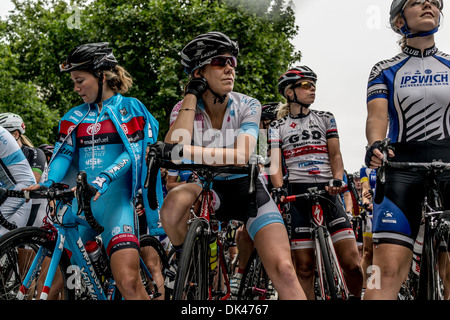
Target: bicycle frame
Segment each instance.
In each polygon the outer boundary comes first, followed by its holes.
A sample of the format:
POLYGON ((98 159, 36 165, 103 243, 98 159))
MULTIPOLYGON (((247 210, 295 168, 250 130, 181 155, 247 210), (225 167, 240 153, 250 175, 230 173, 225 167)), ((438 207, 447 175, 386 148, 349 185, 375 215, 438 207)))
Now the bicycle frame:
MULTIPOLYGON (((202 200, 200 210, 200 212, 198 216, 195 215, 193 208, 191 208, 191 212, 195 218, 192 219, 204 219, 207 221, 210 228, 209 233, 209 237, 213 233, 217 234, 219 230, 219 223, 216 219, 211 219, 211 214, 214 210, 212 205, 213 199, 213 193, 210 187, 211 183, 206 179, 202 186, 202 193, 201 191, 202 200)), ((225 281, 226 288, 226 292, 225 296, 220 299, 223 300, 227 300, 231 295, 230 282, 228 278, 227 269, 225 263, 225 256, 222 243, 218 237, 216 237, 217 244, 218 248, 219 263, 220 263, 218 267, 222 269, 222 273, 225 281)), ((208 292, 209 300, 212 300, 212 287, 210 282, 209 285, 208 292)))
MULTIPOLYGON (((78 215, 72 211, 71 206, 67 203, 62 205, 57 214, 54 224, 56 231, 56 243, 47 273, 40 298, 42 300, 46 300, 56 273, 62 255, 64 250, 68 250, 71 255, 71 260, 76 267, 72 270, 65 270, 65 272, 75 271, 75 281, 78 281, 78 276, 82 278, 89 296, 94 300, 106 300, 111 299, 115 288, 110 288, 106 294, 101 283, 95 271, 92 263, 87 253, 77 228, 73 227, 67 227, 67 225, 71 226, 82 225, 90 228, 89 223, 85 220, 84 215, 78 215)), ((24 299, 25 294, 32 284, 36 275, 41 267, 48 250, 40 247, 24 280, 17 297, 20 300, 24 299)), ((140 264, 141 268, 150 279, 152 278, 150 273, 141 257, 140 264)))

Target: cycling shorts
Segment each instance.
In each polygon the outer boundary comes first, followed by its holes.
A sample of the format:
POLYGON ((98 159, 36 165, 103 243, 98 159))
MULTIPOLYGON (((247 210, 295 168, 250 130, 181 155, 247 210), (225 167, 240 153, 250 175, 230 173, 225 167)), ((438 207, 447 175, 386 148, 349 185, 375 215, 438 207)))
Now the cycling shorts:
MULTIPOLYGON (((422 218, 422 202, 425 196, 424 177, 421 173, 389 168, 387 168, 386 173, 385 196, 382 202, 379 204, 374 203, 373 220, 373 244, 387 243, 401 245, 413 250, 414 240, 416 239, 422 218)), ((450 140, 444 140, 442 141, 434 141, 420 142, 404 144, 395 144, 395 157, 389 161, 406 162, 430 162, 436 159, 440 159, 444 162, 450 162, 450 140)), ((437 175, 438 189, 443 201, 443 205, 445 209, 450 209, 450 173, 441 173, 437 175)))
MULTIPOLYGON (((314 247, 311 231, 311 214, 312 204, 307 199, 299 199, 291 204, 291 224, 290 228, 291 232, 291 250, 304 249, 309 249, 314 247)), ((324 196, 335 204, 336 206, 331 205, 328 201, 322 199, 318 200, 322 207, 324 214, 324 220, 334 243, 344 239, 355 239, 354 231, 347 215, 344 209, 343 204, 339 196, 332 196, 326 193, 324 196)), ((326 183, 289 183, 289 195, 296 195, 308 192, 308 188, 316 187, 320 190, 325 189, 326 183)))
POLYGON ((213 185, 213 189, 215 194, 216 208, 215 214, 218 220, 222 221, 237 220, 246 222, 246 227, 250 236, 253 241, 257 232, 264 227, 273 223, 279 223, 284 224, 282 217, 275 203, 271 197, 267 189, 261 176, 259 176, 256 185, 256 198, 252 198, 248 193, 249 189, 249 178, 245 177, 228 180, 214 180, 213 185), (256 199, 256 206, 252 208, 252 204, 256 199), (248 212, 256 211, 254 216, 248 212))

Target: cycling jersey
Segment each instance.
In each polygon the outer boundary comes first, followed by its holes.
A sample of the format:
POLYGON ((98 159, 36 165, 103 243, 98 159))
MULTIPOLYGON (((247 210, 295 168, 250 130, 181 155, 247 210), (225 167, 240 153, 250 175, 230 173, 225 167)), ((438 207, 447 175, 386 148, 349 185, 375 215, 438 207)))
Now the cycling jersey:
MULTIPOLYGON (((240 134, 248 134, 254 136, 257 140, 259 133, 259 126, 261 111, 261 106, 259 101, 255 99, 239 93, 233 92, 229 93, 229 99, 221 129, 216 129, 212 127, 211 121, 205 109, 202 98, 198 100, 195 117, 192 144, 198 146, 209 148, 235 148, 236 137, 240 134)), ((175 121, 179 113, 183 101, 180 101, 173 109, 170 116, 170 126, 175 121)), ((221 174, 216 178, 230 179, 242 177, 242 175, 237 175, 221 174)), ((191 140, 189 143, 184 142, 184 144, 191 144, 191 140)), ((198 164, 202 161, 196 161, 198 164)))
POLYGON ((376 169, 372 169, 365 167, 364 167, 360 169, 360 181, 361 183, 365 182, 369 182, 370 186, 370 189, 374 190, 376 185, 377 171, 376 169))
MULTIPOLYGON (((448 113, 450 106, 449 84, 450 56, 440 51, 434 46, 423 51, 407 46, 403 52, 391 59, 380 62, 373 68, 369 80, 367 98, 368 103, 377 98, 387 99, 388 103, 389 123, 389 131, 388 136, 394 144, 395 156, 389 161, 428 162, 439 159, 445 162, 450 162, 450 120, 448 113)), ((373 238, 374 244, 386 243, 399 244, 412 249, 418 232, 421 219, 421 202, 424 196, 424 178, 418 173, 402 171, 388 168, 386 172, 385 198, 381 204, 374 204, 373 217, 373 238)), ((439 191, 443 195, 444 203, 444 208, 449 208, 448 199, 450 192, 449 184, 450 178, 449 174, 441 174, 438 178, 439 191)))
MULTIPOLYGON (((247 197, 249 182, 248 174, 221 174, 214 179, 213 185, 215 206, 220 219, 224 221, 234 219, 246 222, 246 227, 252 240, 260 229, 272 223, 284 223, 278 209, 261 180, 257 179, 256 190, 256 201, 257 209, 256 216, 249 216, 249 207, 248 203, 251 199, 247 197)), ((229 99, 223 120, 221 129, 214 129, 207 113, 202 99, 198 100, 194 122, 193 137, 188 144, 209 148, 235 148, 237 136, 241 134, 248 134, 258 139, 261 114, 260 101, 240 93, 232 92, 228 94, 229 99)), ((176 119, 182 105, 182 100, 173 108, 170 118, 171 126, 176 119)), ((198 163, 202 161, 193 160, 198 163)))
POLYGON ((450 107, 449 82, 450 56, 440 51, 434 46, 424 51, 423 57, 420 50, 407 46, 402 53, 391 59, 380 62, 374 66, 369 78, 367 97, 367 103, 377 98, 388 99, 389 125, 389 131, 388 136, 393 143, 414 141, 439 140, 450 138, 450 119, 447 114, 450 107))
MULTIPOLYGON (((49 165, 48 181, 60 182, 70 177, 70 173, 83 170, 87 173, 88 181, 95 184, 107 192, 97 200, 91 202, 93 215, 106 230, 101 234, 109 255, 118 249, 127 247, 138 248, 138 234, 132 199, 137 195, 139 188, 143 189, 143 197, 146 215, 151 222, 149 226, 153 224, 154 217, 160 215, 148 207, 146 190, 141 187, 145 180, 147 170, 144 159, 147 145, 156 141, 158 130, 158 123, 150 114, 142 103, 135 99, 117 94, 104 102, 100 113, 96 105, 83 104, 69 111, 60 122, 58 138, 55 147, 55 151, 49 165), (109 185, 106 190, 105 183, 109 185)), ((158 177, 156 188, 158 200, 162 205, 162 193, 160 175, 158 177)), ((83 241, 92 238, 91 230, 84 231, 83 241)), ((69 180, 69 184, 73 184, 74 180, 69 180)), ((76 201, 72 210, 76 210, 76 201)))
MULTIPOLYGON (((28 162, 15 139, 7 130, 0 126, 0 187, 10 190, 20 190, 23 188, 28 187, 36 183, 35 179, 28 162)), ((13 198, 12 197, 7 199, 0 207, 0 211, 2 214, 9 222, 21 227, 26 226, 30 212, 31 202, 26 203, 25 199, 13 198)), ((8 230, 0 226, 0 235, 7 233, 8 230)))
POLYGON ((288 115, 271 123, 269 130, 269 144, 271 148, 281 148, 288 171, 289 176, 288 178, 289 182, 302 183, 309 183, 313 182, 318 183, 327 182, 333 178, 330 163, 327 144, 327 139, 339 137, 334 116, 329 112, 311 110, 307 116, 296 116, 288 115))

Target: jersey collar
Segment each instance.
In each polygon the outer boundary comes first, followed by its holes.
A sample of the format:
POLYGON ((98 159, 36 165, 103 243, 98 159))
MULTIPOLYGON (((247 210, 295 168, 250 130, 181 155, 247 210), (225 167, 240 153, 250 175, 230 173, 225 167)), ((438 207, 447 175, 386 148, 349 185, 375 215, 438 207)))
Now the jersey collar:
POLYGON ((404 50, 402 51, 406 54, 410 56, 422 58, 431 56, 435 55, 438 50, 434 44, 433 46, 429 48, 424 50, 423 57, 421 51, 421 50, 410 46, 406 46, 404 50))

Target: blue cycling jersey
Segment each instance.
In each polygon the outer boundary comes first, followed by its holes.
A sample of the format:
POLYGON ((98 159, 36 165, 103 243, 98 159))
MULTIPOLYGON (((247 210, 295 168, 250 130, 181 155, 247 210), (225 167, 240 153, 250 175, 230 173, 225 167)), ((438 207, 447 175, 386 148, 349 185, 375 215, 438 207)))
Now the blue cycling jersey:
POLYGON ((449 84, 450 56, 440 51, 434 46, 424 51, 423 56, 421 50, 407 46, 402 53, 391 59, 383 61, 375 65, 371 72, 368 85, 367 100, 369 102, 377 98, 388 99, 389 123, 389 137, 393 143, 432 140, 441 140, 450 138, 450 120, 448 113, 450 106, 449 84))
MULTIPOLYGON (((158 123, 150 114, 142 103, 135 99, 125 97, 117 94, 104 102, 101 110, 95 105, 84 104, 69 111, 60 122, 58 139, 55 145, 55 152, 50 162, 49 168, 48 181, 60 182, 65 178, 69 178, 68 182, 73 183, 68 176, 72 168, 75 173, 81 170, 86 171, 89 180, 102 194, 98 200, 91 203, 94 216, 105 229, 102 236, 104 242, 110 255, 118 249, 138 246, 136 218, 134 212, 133 200, 145 180, 146 168, 144 159, 147 145, 156 141, 158 130, 158 123)), ((148 225, 153 225, 158 212, 153 212, 148 206, 146 190, 143 190, 147 218, 152 221, 148 225)), ((156 188, 160 203, 162 203, 162 192, 160 176, 156 188)), ((83 241, 92 238, 91 230, 84 230, 83 241)), ((73 209, 76 210, 76 202, 73 209)))

